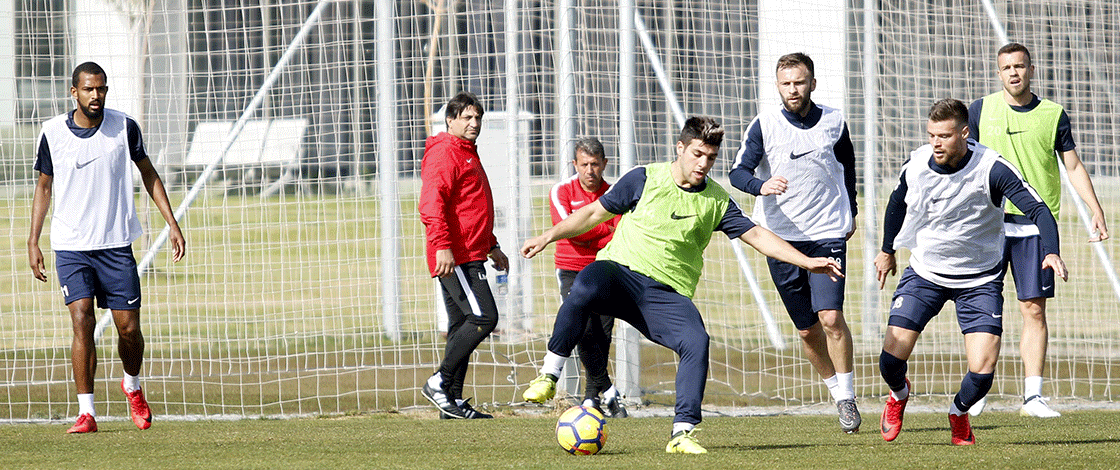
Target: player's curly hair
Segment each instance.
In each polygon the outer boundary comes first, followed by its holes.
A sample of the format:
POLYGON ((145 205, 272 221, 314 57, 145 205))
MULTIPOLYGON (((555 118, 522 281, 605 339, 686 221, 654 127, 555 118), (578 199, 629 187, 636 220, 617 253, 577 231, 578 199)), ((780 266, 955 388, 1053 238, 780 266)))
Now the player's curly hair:
POLYGON ((687 144, 694 139, 698 139, 707 145, 720 146, 724 136, 724 130, 719 123, 710 117, 704 116, 690 116, 682 129, 678 141, 687 144))
POLYGON ((941 122, 953 119, 958 126, 968 124, 968 109, 961 101, 951 98, 945 98, 934 103, 929 112, 929 120, 935 122, 941 122))
POLYGON ((74 70, 72 76, 72 86, 77 87, 79 83, 79 75, 83 73, 94 75, 102 75, 107 81, 107 75, 103 68, 95 62, 87 61, 77 66, 74 70))

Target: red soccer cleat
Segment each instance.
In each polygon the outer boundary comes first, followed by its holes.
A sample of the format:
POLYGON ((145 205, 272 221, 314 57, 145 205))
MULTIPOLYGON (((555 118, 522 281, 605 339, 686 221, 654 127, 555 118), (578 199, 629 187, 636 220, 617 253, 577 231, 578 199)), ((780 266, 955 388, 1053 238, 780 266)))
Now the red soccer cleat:
MULTIPOLYGON (((902 400, 895 400, 892 396, 888 395, 888 399, 881 416, 881 435, 885 441, 893 441, 899 434, 901 430, 905 408, 909 398, 909 393, 906 398, 902 400)), ((911 389, 909 380, 906 378, 907 389, 911 389)))
POLYGON ((954 445, 971 445, 975 444, 975 438, 970 425, 968 414, 957 416, 949 413, 949 419, 951 430, 951 443, 954 445))
POLYGON ((89 414, 81 414, 78 418, 76 424, 69 429, 66 433, 88 433, 97 432, 98 428, 95 420, 93 416, 89 414))
POLYGON ((152 415, 149 407, 142 390, 137 390, 133 392, 129 392, 125 390, 123 381, 122 379, 121 386, 122 392, 124 392, 128 400, 130 408, 130 415, 135 425, 142 430, 150 428, 152 419, 152 415))

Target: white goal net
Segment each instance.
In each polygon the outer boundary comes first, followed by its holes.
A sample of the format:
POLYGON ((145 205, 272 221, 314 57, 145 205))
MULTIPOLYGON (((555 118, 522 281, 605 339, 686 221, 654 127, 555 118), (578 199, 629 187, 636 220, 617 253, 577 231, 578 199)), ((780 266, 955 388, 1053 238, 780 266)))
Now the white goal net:
MULTIPOLYGON (((461 89, 475 92, 486 104, 482 158, 499 199, 499 240, 511 259, 523 240, 549 226, 546 190, 567 173, 573 139, 592 135, 605 142, 612 182, 624 167, 671 159, 679 113, 714 115, 728 131, 714 177, 723 184, 744 128, 761 109, 778 105, 773 83, 774 60, 786 52, 804 51, 817 61, 817 101, 845 111, 860 164, 859 232, 849 244, 846 313, 855 338, 858 395, 877 398, 885 393, 877 363, 891 290, 878 291, 868 262, 878 250, 883 204, 909 151, 925 142, 925 111, 939 97, 973 100, 999 89, 993 57, 1001 42, 995 24, 1031 49, 1038 69, 1035 92, 1064 106, 1072 119, 1075 140, 1115 231, 1120 229, 1120 164, 1117 156, 1120 6, 1112 2, 995 1, 990 15, 978 2, 860 1, 842 0, 635 2, 637 22, 621 21, 618 1, 380 0, 376 1, 206 0, 127 2, 112 0, 15 0, 0 7, 0 81, 11 91, 0 100, 0 210, 9 243, 0 258, 8 267, 0 276, 0 421, 45 420, 76 415, 69 354, 71 327, 48 253, 49 283, 36 283, 28 271, 26 250, 33 182, 34 144, 42 121, 74 108, 68 91, 73 67, 89 59, 101 63, 110 78, 107 105, 135 116, 144 133, 147 150, 168 186, 189 246, 184 262, 171 264, 157 237, 165 224, 140 187, 136 197, 147 234, 133 247, 143 266, 145 361, 142 380, 154 413, 161 415, 308 415, 408 409, 426 403, 418 390, 443 355, 442 317, 424 259, 423 229, 416 210, 422 149, 444 103, 461 89)), ((804 357, 761 256, 747 247, 744 267, 724 237, 717 235, 706 254, 706 268, 695 298, 713 341, 706 405, 795 407, 828 401, 827 390, 804 357), (767 325, 758 297, 776 320, 767 325), (757 277, 757 297, 745 272, 757 277)), ((1120 294, 1104 268, 1120 255, 1115 239, 1092 247, 1068 192, 1060 221, 1063 255, 1073 275, 1049 304, 1050 344, 1047 395, 1104 402, 1120 399, 1120 294)), ((465 395, 492 409, 519 405, 525 385, 536 373, 559 301, 551 251, 511 269, 510 293, 499 298, 500 328, 473 356, 465 395)), ((946 394, 956 390, 964 368, 962 340, 950 306, 923 335, 909 367, 919 393, 946 394)), ((676 356, 644 340, 622 357, 637 400, 671 406, 676 356)), ((115 337, 111 324, 98 342, 97 400, 99 414, 124 415, 115 337)), ((993 393, 1011 398, 1022 392, 1018 345, 1021 322, 1011 286, 1007 288, 1003 356, 993 393)), ((749 209, 753 197, 731 189, 734 197, 749 209)), ((39 246, 49 251, 49 222, 39 246)))

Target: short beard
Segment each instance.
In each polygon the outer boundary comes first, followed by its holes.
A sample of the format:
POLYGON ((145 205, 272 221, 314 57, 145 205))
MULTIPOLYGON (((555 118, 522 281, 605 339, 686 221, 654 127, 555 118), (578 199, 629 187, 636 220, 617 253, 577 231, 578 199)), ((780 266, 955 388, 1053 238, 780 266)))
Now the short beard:
POLYGON ((88 105, 84 106, 79 106, 82 112, 88 119, 92 120, 96 120, 100 119, 103 115, 104 108, 103 107, 95 111, 91 110, 88 105))

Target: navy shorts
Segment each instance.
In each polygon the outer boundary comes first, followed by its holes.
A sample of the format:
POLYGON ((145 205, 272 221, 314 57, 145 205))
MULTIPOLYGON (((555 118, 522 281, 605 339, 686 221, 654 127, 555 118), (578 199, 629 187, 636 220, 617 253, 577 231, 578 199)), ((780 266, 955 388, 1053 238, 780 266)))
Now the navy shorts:
POLYGON ((892 300, 888 325, 919 332, 939 313, 946 302, 951 300, 955 303, 958 323, 963 334, 984 332, 1002 336, 1003 281, 1001 277, 975 287, 967 288, 949 288, 938 285, 923 278, 907 267, 904 271, 892 300))
POLYGON ((1041 269, 1042 262, 1045 257, 1042 247, 1040 234, 1026 237, 1005 237, 1004 263, 1010 263, 1010 268, 1016 288, 1017 296, 1019 301, 1038 298, 1053 298, 1055 294, 1054 270, 1050 269, 1041 269))
MULTIPOLYGON (((817 274, 800 267, 770 258, 766 258, 772 278, 790 317, 798 330, 806 330, 820 321, 817 312, 824 310, 843 310, 845 286, 845 278, 834 281, 826 274, 817 274)), ((846 241, 842 239, 827 239, 816 241, 794 241, 789 243, 808 257, 823 257, 835 260, 840 264, 842 273, 846 271, 846 241)))
POLYGON ((139 309, 141 305, 140 283, 136 263, 131 246, 116 248, 87 251, 56 251, 56 268, 62 292, 67 305, 77 300, 88 298, 94 298, 99 309, 128 310, 139 309))

